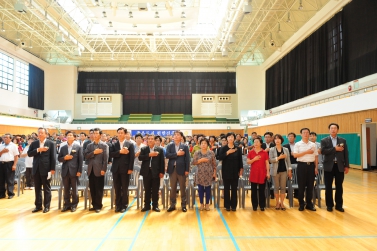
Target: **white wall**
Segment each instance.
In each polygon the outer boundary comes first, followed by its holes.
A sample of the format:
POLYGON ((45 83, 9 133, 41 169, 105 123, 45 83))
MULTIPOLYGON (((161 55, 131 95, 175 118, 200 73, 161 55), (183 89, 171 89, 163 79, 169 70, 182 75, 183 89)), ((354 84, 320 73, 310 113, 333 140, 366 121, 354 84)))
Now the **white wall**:
POLYGON ((240 110, 265 110, 265 70, 260 66, 238 66, 236 70, 236 80, 238 100, 238 117, 240 117, 240 110))
MULTIPOLYGON (((44 104, 45 111, 52 110, 69 110, 74 112, 74 95, 77 90, 77 66, 63 66, 51 65, 0 37, 0 51, 8 55, 25 62, 30 63, 42 69, 45 75, 45 97, 44 104)), ((28 108, 28 97, 17 93, 0 89, 0 112, 7 113, 16 114, 33 117, 35 116, 34 111, 35 109, 28 108)), ((44 111, 38 111, 38 117, 42 118, 44 111)))

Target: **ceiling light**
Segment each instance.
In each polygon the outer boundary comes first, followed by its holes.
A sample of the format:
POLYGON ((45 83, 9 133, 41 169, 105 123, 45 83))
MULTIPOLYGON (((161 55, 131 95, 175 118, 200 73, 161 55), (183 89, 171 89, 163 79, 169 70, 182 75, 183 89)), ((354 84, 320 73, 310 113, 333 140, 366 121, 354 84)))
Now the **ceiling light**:
POLYGON ((109 21, 109 27, 113 27, 113 25, 111 21, 109 21))
POLYGON ((93 61, 93 55, 91 55, 90 60, 93 61))
POLYGON ((131 60, 134 60, 134 57, 132 55, 131 60))
POLYGON ((184 7, 182 8, 186 7, 186 5, 185 0, 182 0, 181 3, 181 7, 184 7))
POLYGON ((2 27, 1 31, 4 32, 5 32, 4 26, 4 22, 2 22, 2 27))
POLYGON ((33 48, 31 40, 29 42, 29 47, 30 49, 33 48))
POLYGON ((223 57, 227 57, 228 56, 228 52, 227 49, 224 48, 222 51, 222 55, 223 57))
POLYGON ((185 22, 182 22, 181 27, 181 28, 185 28, 185 22))
POLYGON ((171 60, 175 60, 175 58, 173 54, 171 60))
POLYGON ((215 60, 214 56, 213 58, 212 56, 211 60, 215 60))
POLYGON ((103 11, 102 13, 102 17, 105 18, 107 17, 106 11, 103 11))
POLYGON ((111 60, 114 60, 114 55, 112 53, 111 60))
POLYGON ((20 39, 19 33, 17 31, 16 36, 16 40, 19 41, 20 39))
POLYGON ((235 43, 236 39, 234 38, 236 37, 230 36, 228 40, 229 44, 231 44, 235 43))
POLYGON ((129 13, 129 18, 133 18, 133 15, 131 10, 129 13))
POLYGON ((181 14, 181 18, 186 18, 186 16, 185 12, 182 12, 181 14))
POLYGON ((292 22, 291 21, 290 17, 290 13, 289 11, 287 15, 288 17, 286 21, 288 23, 292 22))
POLYGON ((73 55, 76 56, 81 56, 81 49, 79 48, 75 48, 73 52, 73 55))
POLYGON ((156 10, 154 18, 159 18, 159 14, 156 10))
POLYGON ((17 12, 22 13, 26 13, 27 9, 27 7, 25 5, 23 0, 16 0, 18 1, 14 4, 14 8, 17 12))
POLYGON ((56 37, 56 42, 59 43, 65 43, 65 39, 63 35, 59 33, 58 33, 56 37))
POLYGON ((137 24, 133 24, 132 26, 133 28, 137 28, 137 24))
POLYGON ((243 10, 244 14, 250 14, 252 11, 252 5, 244 5, 244 6, 243 10))
POLYGON ((161 25, 159 24, 157 24, 157 28, 161 28, 161 25))
POLYGON ((302 0, 300 0, 300 4, 298 8, 299 10, 303 10, 304 8, 302 4, 302 0))

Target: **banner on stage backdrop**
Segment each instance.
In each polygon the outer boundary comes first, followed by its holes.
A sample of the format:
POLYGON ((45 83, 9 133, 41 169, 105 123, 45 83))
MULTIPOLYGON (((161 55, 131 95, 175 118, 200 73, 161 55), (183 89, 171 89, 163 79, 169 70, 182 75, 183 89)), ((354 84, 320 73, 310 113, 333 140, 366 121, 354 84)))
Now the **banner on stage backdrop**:
MULTIPOLYGON (((173 136, 175 131, 176 130, 132 130, 131 133, 132 136, 134 136, 139 133, 140 133, 144 136, 146 134, 150 134, 159 135, 163 137, 169 136, 173 136)), ((183 132, 184 136, 192 135, 192 130, 180 130, 183 132)))

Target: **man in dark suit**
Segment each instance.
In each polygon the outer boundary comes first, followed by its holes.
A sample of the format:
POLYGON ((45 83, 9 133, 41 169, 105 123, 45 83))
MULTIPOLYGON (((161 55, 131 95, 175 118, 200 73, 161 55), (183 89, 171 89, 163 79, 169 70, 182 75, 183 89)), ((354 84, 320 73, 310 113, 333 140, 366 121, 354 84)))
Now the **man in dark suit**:
POLYGON ((92 202, 93 207, 88 210, 90 211, 94 211, 97 213, 99 213, 103 206, 102 202, 104 186, 104 176, 106 172, 109 152, 108 146, 104 143, 100 141, 101 136, 102 132, 99 128, 94 128, 93 133, 94 141, 88 145, 84 152, 85 157, 88 161, 88 167, 89 185, 92 202))
POLYGON ((112 146, 112 142, 111 144, 107 139, 107 135, 108 136, 106 133, 102 133, 101 137, 101 141, 107 145, 108 145, 109 149, 108 164, 108 165, 112 164, 112 157, 110 155, 110 150, 112 146))
POLYGON ((135 154, 134 146, 131 142, 126 140, 127 129, 120 127, 117 131, 118 137, 117 141, 111 145, 109 156, 113 158, 111 170, 113 177, 113 183, 115 191, 116 202, 115 203, 116 205, 115 212, 119 212, 124 213, 128 206, 129 201, 128 194, 128 190, 130 175, 133 171, 135 154))
POLYGON ((87 136, 88 135, 84 132, 81 132, 79 136, 80 136, 79 140, 77 141, 80 145, 83 149, 85 143, 88 141, 87 136))
POLYGON ((266 141, 262 144, 261 148, 266 151, 269 152, 269 151, 271 147, 275 147, 275 143, 273 141, 273 133, 271 132, 266 132, 264 135, 264 141, 266 141))
POLYGON ((289 151, 291 164, 297 164, 297 162, 296 157, 295 159, 292 153, 294 148, 296 136, 296 134, 292 132, 289 133, 287 138, 288 138, 289 143, 288 143, 282 146, 285 147, 289 150, 287 151, 289 151))
POLYGON ((150 210, 151 196, 152 198, 152 207, 153 211, 160 212, 160 210, 158 207, 158 194, 160 182, 160 178, 164 177, 164 170, 165 162, 163 150, 160 146, 155 146, 155 141, 161 136, 148 135, 148 145, 141 148, 140 154, 138 158, 142 162, 140 174, 143 176, 143 180, 145 195, 145 203, 144 208, 140 211, 144 212, 150 210))
POLYGON ((181 204, 183 212, 187 212, 186 203, 186 177, 189 173, 190 159, 190 155, 189 150, 187 145, 180 143, 183 137, 183 133, 180 131, 175 131, 174 136, 174 142, 168 145, 166 151, 166 158, 169 159, 168 164, 167 172, 169 173, 170 183, 171 188, 170 199, 171 204, 167 211, 170 212, 176 210, 176 197, 177 181, 179 182, 181 194, 181 204))
MULTIPOLYGON (((290 143, 288 143, 282 146, 288 149, 290 156, 290 160, 291 164, 297 164, 297 159, 294 157, 293 152, 295 144, 296 136, 297 135, 293 132, 290 132, 287 137, 289 142, 290 143)), ((298 198, 298 189, 294 189, 294 198, 298 198)), ((287 197, 288 199, 288 194, 287 197)))
POLYGON ((35 141, 31 144, 27 153, 29 157, 33 157, 33 162, 32 173, 34 178, 35 192, 35 208, 32 212, 34 213, 42 210, 42 187, 43 185, 44 199, 43 203, 44 207, 43 213, 49 212, 51 199, 51 188, 50 183, 51 179, 48 179, 48 172, 53 176, 55 172, 56 158, 56 148, 53 142, 47 139, 46 139, 48 132, 46 128, 38 128, 38 136, 39 140, 35 141))
POLYGON ((321 153, 323 157, 324 174, 325 184, 325 196, 327 211, 333 211, 334 203, 332 185, 335 176, 335 185, 336 189, 335 194, 335 208, 337 211, 344 212, 343 205, 343 188, 344 174, 347 174, 349 170, 349 162, 348 149, 347 144, 345 139, 337 136, 339 128, 339 125, 335 123, 331 123, 328 127, 329 128, 330 136, 322 139, 321 142, 321 153))
POLYGON ((92 143, 94 139, 93 134, 94 133, 93 129, 90 129, 89 132, 89 140, 86 140, 83 144, 83 151, 85 152, 86 147, 91 143, 92 143))
POLYGON ((75 212, 79 201, 77 186, 78 184, 78 178, 82 174, 83 158, 83 152, 82 147, 78 144, 74 142, 74 136, 72 131, 68 131, 65 133, 67 140, 67 144, 61 147, 58 157, 59 162, 63 162, 61 173, 63 181, 64 191, 64 205, 61 211, 64 212, 71 209, 71 212, 75 212), (72 202, 70 201, 70 197, 71 187, 72 189, 72 202))

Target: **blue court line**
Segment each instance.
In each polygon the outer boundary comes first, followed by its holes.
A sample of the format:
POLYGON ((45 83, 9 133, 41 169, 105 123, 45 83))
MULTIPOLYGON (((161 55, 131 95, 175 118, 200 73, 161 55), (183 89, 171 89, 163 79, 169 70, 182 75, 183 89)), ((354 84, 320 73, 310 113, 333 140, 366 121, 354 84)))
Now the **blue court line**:
POLYGON ((100 249, 104 242, 107 240, 109 236, 119 223, 122 220, 125 215, 129 210, 129 208, 132 206, 136 199, 134 198, 130 205, 129 206, 129 207, 127 207, 126 211, 122 214, 114 225, 109 231, 107 234, 102 240, 95 250, 96 250, 96 251, 100 249))
POLYGON ((132 250, 132 249, 137 238, 139 234, 144 223, 149 212, 148 210, 145 214, 143 219, 139 226, 139 227, 136 233, 130 246, 128 250, 132 250))
POLYGON ((197 202, 195 199, 195 210, 198 222, 200 233, 203 249, 204 251, 208 250, 206 248, 206 241, 205 243, 204 233, 202 225, 199 211, 197 202))
POLYGON ((225 226, 230 237, 237 251, 240 251, 240 249, 235 239, 235 238, 232 233, 222 213, 218 207, 217 210, 220 216, 222 221, 225 226))

